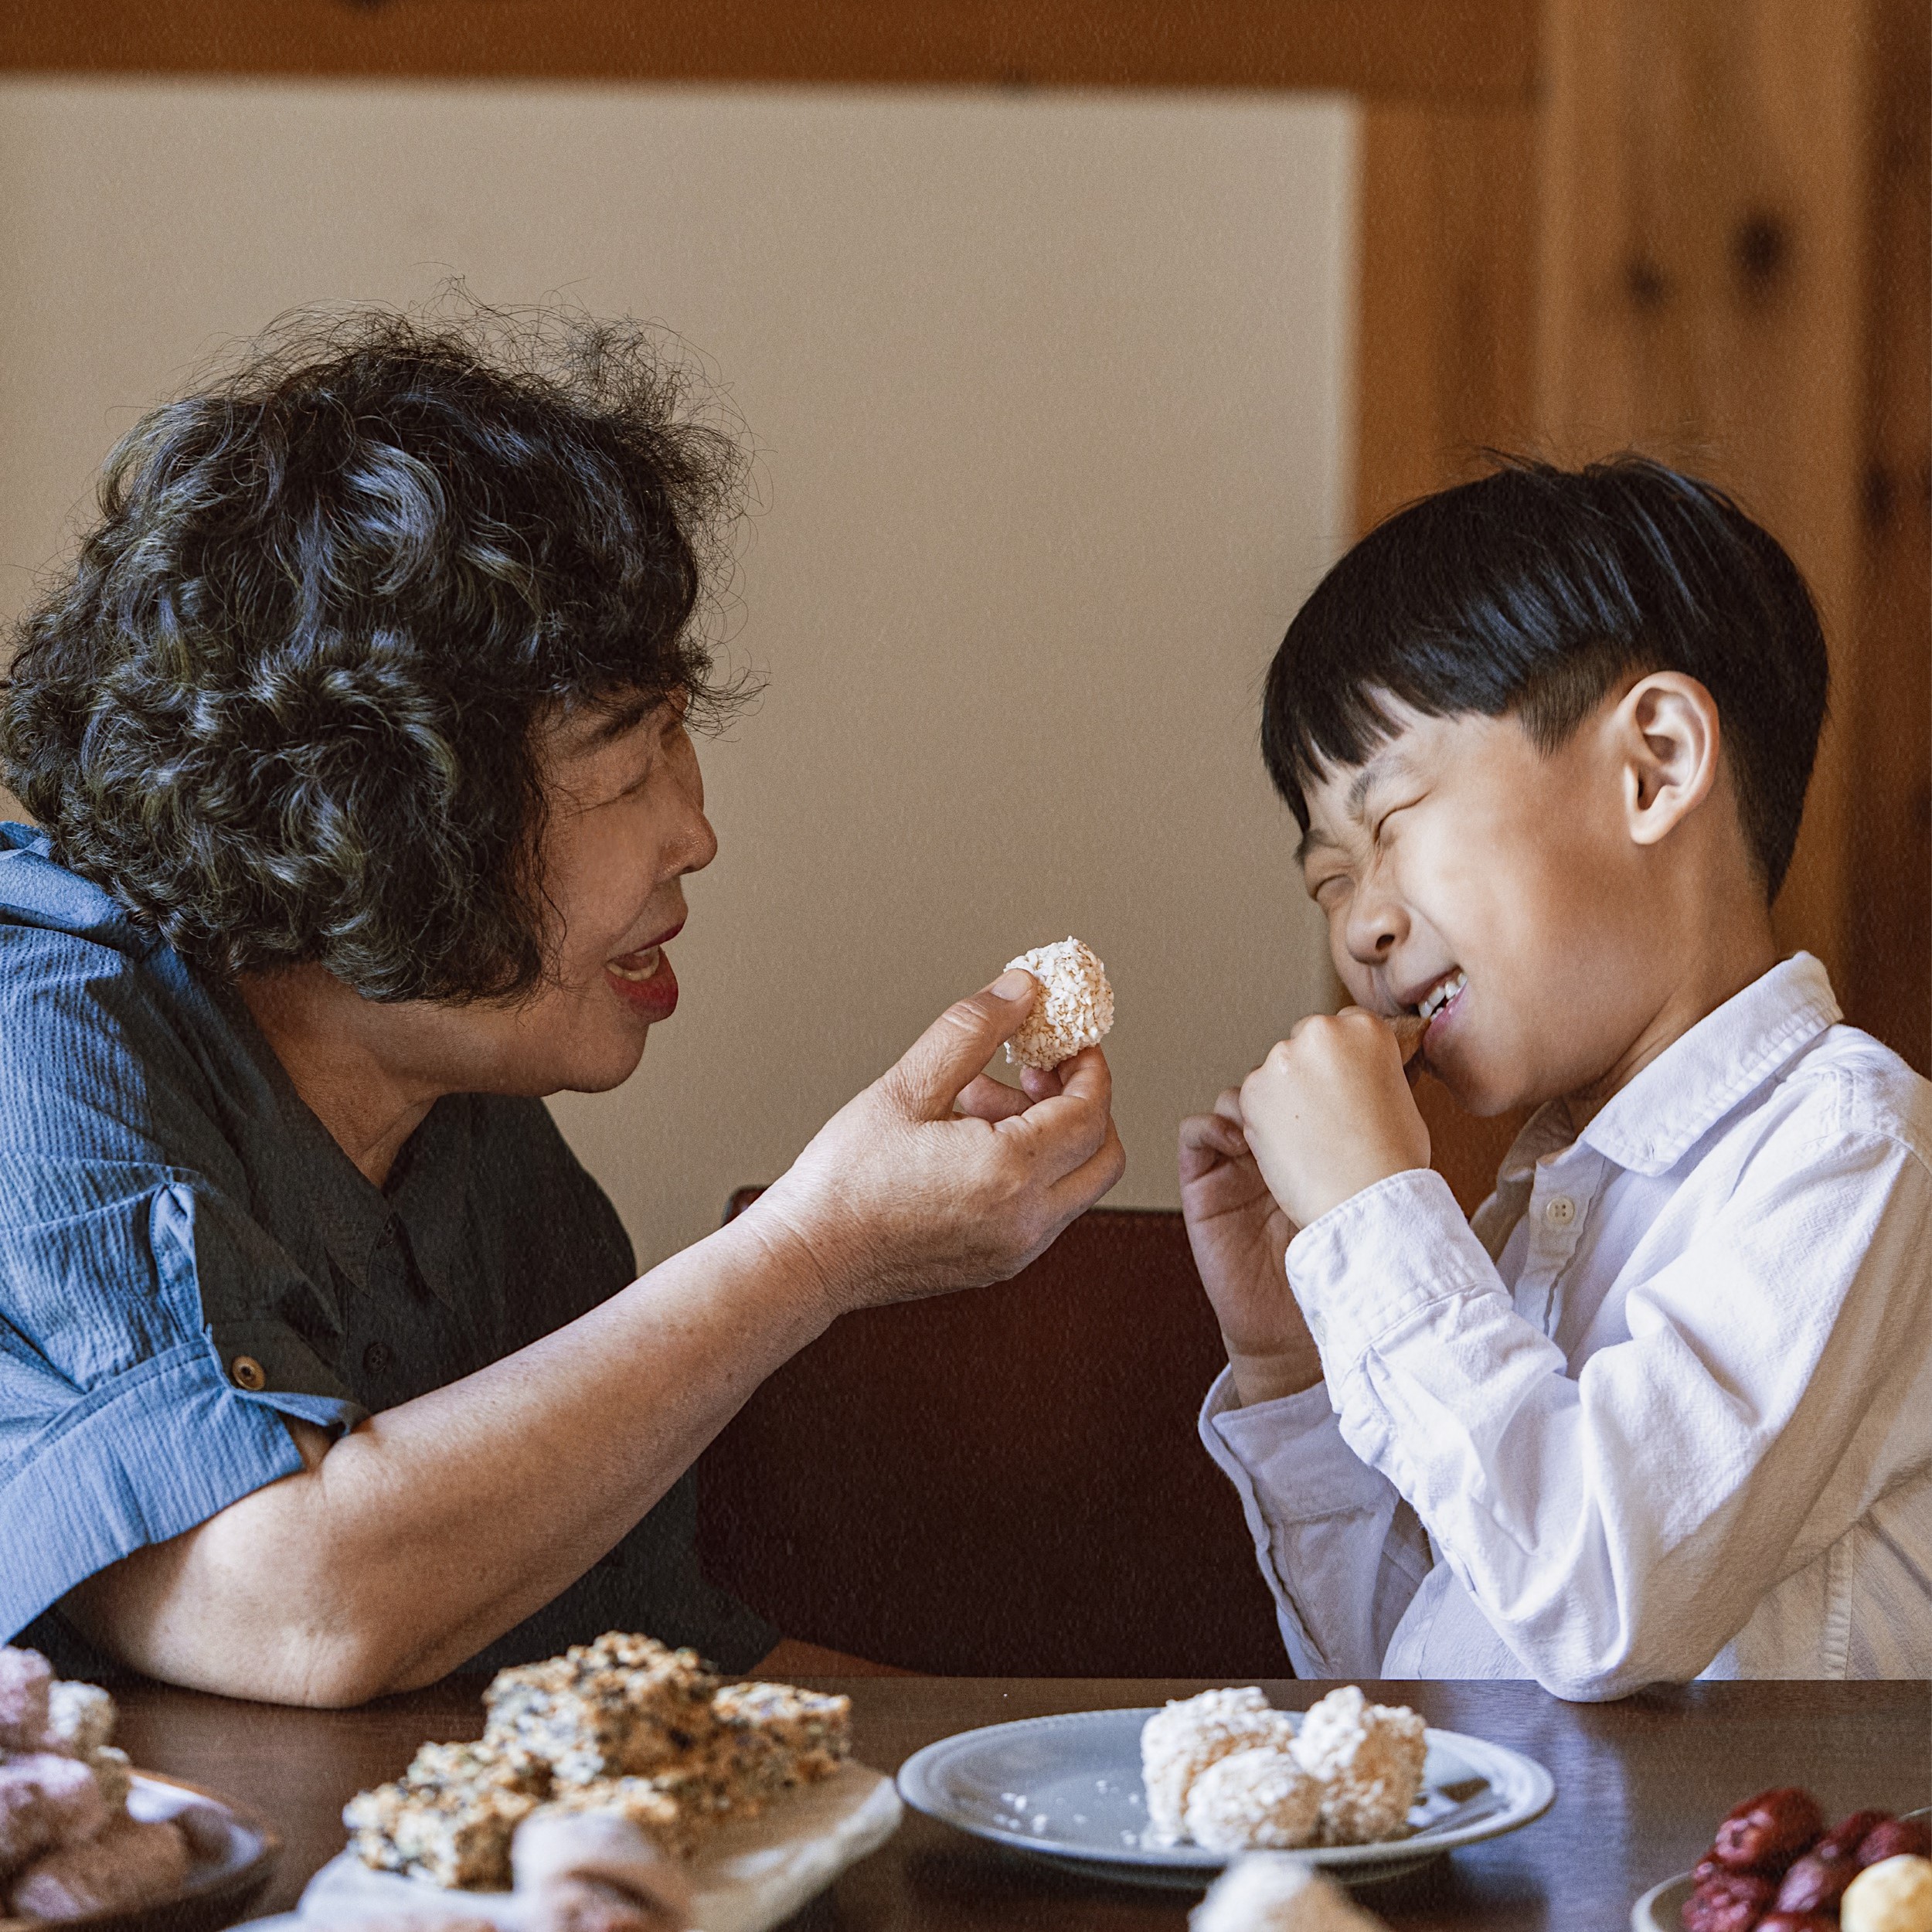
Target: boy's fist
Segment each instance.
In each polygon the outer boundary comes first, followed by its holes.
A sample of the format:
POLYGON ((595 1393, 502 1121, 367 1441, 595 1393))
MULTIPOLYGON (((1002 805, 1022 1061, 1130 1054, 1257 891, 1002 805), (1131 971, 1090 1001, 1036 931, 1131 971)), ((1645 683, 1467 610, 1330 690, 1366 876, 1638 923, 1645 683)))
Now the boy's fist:
POLYGON ((1410 1092, 1396 1032, 1386 1019, 1358 1007, 1303 1019, 1247 1079, 1241 1089, 1240 1107, 1246 1138, 1274 1198, 1297 1226, 1305 1227, 1359 1192, 1392 1175, 1429 1165, 1430 1135, 1410 1092))

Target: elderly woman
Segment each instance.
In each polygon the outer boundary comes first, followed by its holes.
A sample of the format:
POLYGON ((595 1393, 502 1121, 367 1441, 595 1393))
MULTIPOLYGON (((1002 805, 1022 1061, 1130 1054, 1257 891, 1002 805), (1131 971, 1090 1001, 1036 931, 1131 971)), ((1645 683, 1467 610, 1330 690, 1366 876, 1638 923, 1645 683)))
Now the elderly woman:
POLYGON ((0 835, 0 1629, 73 1659, 103 1655, 174 1682, 278 1701, 342 1705, 426 1682, 463 1662, 533 1657, 621 1624, 750 1668, 777 1634, 699 1575, 692 1549, 692 1462, 762 1378, 845 1311, 1009 1277, 1111 1185, 1124 1165, 1097 1049, 1015 1094, 981 1071, 1029 1010, 1033 984, 1017 973, 961 1002, 833 1120, 749 1213, 639 1278, 617 1215, 560 1139, 540 1097, 621 1083, 679 997, 666 948, 686 918, 682 882, 715 853, 690 728, 723 705, 696 622, 736 469, 734 446, 682 411, 676 386, 636 331, 552 321, 525 332, 375 316, 273 342, 224 386, 154 411, 111 459, 97 526, 21 628, 0 719, 0 773, 40 823, 0 835))

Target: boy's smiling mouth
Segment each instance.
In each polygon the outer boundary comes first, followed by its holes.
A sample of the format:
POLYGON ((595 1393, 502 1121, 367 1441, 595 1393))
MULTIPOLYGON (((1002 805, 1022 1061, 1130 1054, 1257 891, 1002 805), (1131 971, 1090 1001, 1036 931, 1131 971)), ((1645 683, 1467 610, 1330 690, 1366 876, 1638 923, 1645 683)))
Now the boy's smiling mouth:
POLYGON ((1467 986, 1467 975, 1458 968, 1445 975, 1429 989, 1414 1009, 1419 1017, 1426 1022, 1432 1019, 1458 998, 1467 986))

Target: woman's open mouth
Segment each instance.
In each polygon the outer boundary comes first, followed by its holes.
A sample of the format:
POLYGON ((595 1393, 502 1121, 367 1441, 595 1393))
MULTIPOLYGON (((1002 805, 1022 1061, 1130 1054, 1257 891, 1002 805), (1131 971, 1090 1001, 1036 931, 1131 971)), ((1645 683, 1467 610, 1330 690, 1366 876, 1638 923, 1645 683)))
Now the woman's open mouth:
POLYGON ((616 995, 635 1012, 654 1022, 668 1018, 675 1009, 680 989, 665 948, 674 933, 650 944, 605 962, 607 980, 616 995))

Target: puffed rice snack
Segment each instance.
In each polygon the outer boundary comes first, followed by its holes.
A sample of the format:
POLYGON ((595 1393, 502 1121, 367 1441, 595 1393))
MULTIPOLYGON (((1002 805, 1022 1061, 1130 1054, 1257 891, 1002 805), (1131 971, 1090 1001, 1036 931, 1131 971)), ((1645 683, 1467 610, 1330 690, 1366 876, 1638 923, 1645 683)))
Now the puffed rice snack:
POLYGON ((1114 1022, 1114 997, 1102 961, 1080 941, 1070 936, 1063 941, 1029 951, 1008 962, 1007 970, 1022 968, 1038 981, 1041 991, 1019 1032, 1006 1045, 1007 1063, 1042 1070, 1053 1068, 1104 1038, 1114 1022))
POLYGON ((1185 1835, 1188 1798, 1196 1781, 1210 1765, 1235 1752, 1263 1745, 1287 1749, 1293 1730, 1287 1714, 1272 1709, 1259 1688, 1211 1689, 1189 1699, 1171 1701, 1144 1725, 1141 1736, 1142 1768, 1150 1835, 1159 1841, 1176 1842, 1185 1835))
POLYGON ((1408 1815, 1420 1793, 1427 1750, 1426 1727, 1421 1716, 1406 1708, 1370 1704, 1359 1687, 1347 1685, 1328 1694, 1307 1712, 1295 1738, 1294 1753, 1304 1767, 1324 1784, 1321 1810, 1324 1841, 1332 1845, 1367 1844, 1405 1835, 1408 1815))

